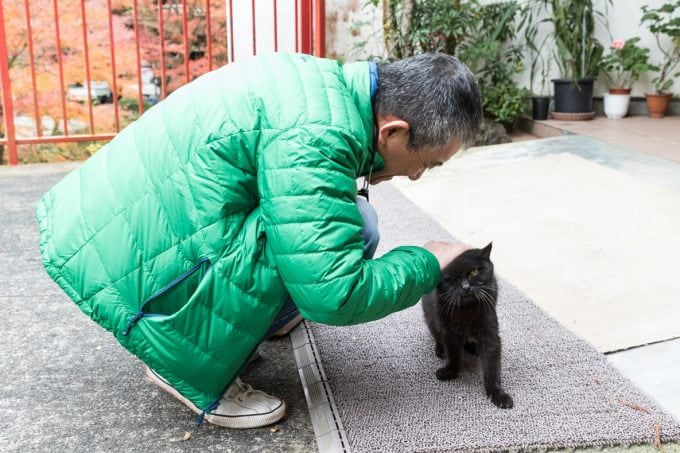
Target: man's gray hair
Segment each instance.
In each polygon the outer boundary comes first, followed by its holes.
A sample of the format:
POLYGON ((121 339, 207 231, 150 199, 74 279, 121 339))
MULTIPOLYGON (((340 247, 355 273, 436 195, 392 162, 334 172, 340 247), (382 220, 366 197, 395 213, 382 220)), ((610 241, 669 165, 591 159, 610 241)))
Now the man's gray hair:
POLYGON ((473 140, 482 118, 481 98, 475 77, 469 69, 455 57, 441 53, 426 53, 378 66, 378 88, 373 100, 373 110, 376 117, 392 115, 409 123, 410 129, 409 146, 415 150, 423 146, 445 146, 455 139, 462 139, 464 143, 469 143, 473 140))

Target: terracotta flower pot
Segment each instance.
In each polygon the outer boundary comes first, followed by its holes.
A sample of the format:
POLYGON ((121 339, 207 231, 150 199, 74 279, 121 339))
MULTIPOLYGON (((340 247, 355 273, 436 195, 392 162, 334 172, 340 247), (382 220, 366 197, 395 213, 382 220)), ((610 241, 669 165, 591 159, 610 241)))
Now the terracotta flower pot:
POLYGON ((608 90, 610 94, 630 94, 632 90, 631 88, 609 88, 609 90, 608 90))
POLYGON ((660 118, 664 117, 670 102, 672 95, 671 93, 646 93, 646 101, 650 117, 655 118, 660 118))

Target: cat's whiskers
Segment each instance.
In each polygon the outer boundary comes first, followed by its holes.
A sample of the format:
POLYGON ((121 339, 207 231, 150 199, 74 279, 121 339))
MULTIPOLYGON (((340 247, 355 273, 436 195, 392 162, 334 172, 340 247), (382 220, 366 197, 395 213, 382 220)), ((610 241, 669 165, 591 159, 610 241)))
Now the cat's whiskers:
POLYGON ((454 288, 446 292, 440 294, 439 296, 441 299, 445 299, 449 296, 455 293, 456 291, 456 289, 454 288))
POLYGON ((455 305, 452 303, 450 302, 446 304, 445 317, 444 319, 449 319, 450 316, 453 312, 455 308, 455 305))
POLYGON ((488 311, 488 302, 486 299, 486 295, 480 290, 479 290, 475 292, 476 299, 477 299, 483 311, 488 311))
POLYGON ((477 287, 477 288, 482 291, 493 301, 495 297, 492 293, 497 291, 497 289, 492 285, 481 285, 477 287))
POLYGON ((450 296, 455 295, 457 295, 458 291, 458 289, 454 287, 449 290, 440 294, 439 295, 440 299, 445 301, 451 298, 450 297, 450 296))
POLYGON ((480 285, 477 287, 483 289, 488 290, 495 290, 495 288, 494 286, 489 284, 490 285, 480 285))
POLYGON ((494 299, 492 295, 485 289, 480 289, 480 292, 483 296, 485 300, 489 305, 491 309, 493 309, 494 303, 494 299))
POLYGON ((481 302, 484 309, 493 310, 494 308, 494 302, 492 296, 486 291, 484 285, 477 288, 476 294, 481 302))
POLYGON ((443 303, 445 309, 444 313, 447 318, 451 312, 456 308, 457 304, 457 299, 455 296, 455 289, 441 295, 440 299, 443 303))
POLYGON ((460 304, 460 294, 455 287, 447 293, 447 297, 443 298, 446 308, 445 315, 447 319, 460 304))

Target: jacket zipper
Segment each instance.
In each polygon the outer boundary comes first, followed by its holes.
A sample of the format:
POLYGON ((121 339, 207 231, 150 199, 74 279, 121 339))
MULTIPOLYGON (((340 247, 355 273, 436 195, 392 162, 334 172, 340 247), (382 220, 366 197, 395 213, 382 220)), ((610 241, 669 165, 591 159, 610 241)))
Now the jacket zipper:
POLYGON ((195 272, 206 262, 210 263, 209 257, 202 257, 196 265, 191 268, 178 277, 173 280, 143 302, 138 311, 134 316, 130 317, 122 334, 123 336, 127 336, 134 325, 143 317, 155 316, 151 313, 144 313, 144 308, 148 303, 161 296, 195 272))

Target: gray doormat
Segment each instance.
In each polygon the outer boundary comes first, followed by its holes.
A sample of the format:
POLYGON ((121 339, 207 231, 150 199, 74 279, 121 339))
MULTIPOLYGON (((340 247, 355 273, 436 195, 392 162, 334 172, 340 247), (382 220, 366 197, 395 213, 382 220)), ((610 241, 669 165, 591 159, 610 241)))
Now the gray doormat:
MULTIPOLYGON (((655 442, 657 425, 661 427, 663 442, 680 439, 680 425, 616 370, 594 348, 565 329, 504 280, 500 279, 499 313, 503 343, 503 378, 505 389, 514 397, 515 407, 510 410, 497 409, 485 396, 477 363, 469 359, 460 377, 453 382, 439 382, 433 374, 441 362, 434 355, 434 345, 426 330, 419 305, 373 323, 341 328, 309 323, 323 377, 330 394, 331 405, 351 451, 437 451, 522 449, 622 445, 655 442)), ((380 214, 383 252, 399 244, 421 244, 430 238, 451 239, 449 235, 393 188, 386 185, 371 194, 380 214)))

